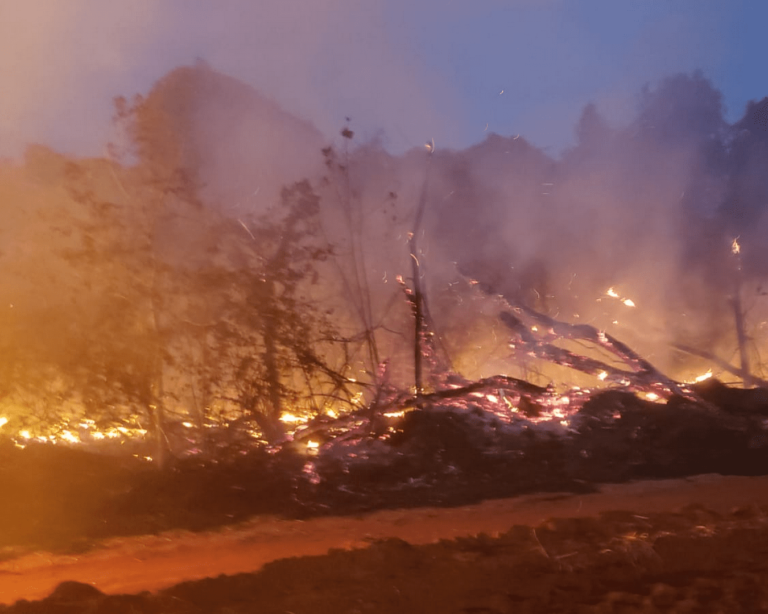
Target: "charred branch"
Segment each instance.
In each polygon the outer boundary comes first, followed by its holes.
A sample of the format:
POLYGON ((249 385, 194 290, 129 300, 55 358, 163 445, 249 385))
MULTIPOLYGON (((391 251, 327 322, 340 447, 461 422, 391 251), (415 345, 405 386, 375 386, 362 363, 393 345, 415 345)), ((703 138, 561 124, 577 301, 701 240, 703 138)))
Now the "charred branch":
MULTIPOLYGON (((535 401, 539 401, 546 397, 551 396, 551 391, 547 388, 535 385, 529 382, 508 376, 496 375, 469 383, 465 385, 424 394, 420 396, 418 400, 425 403, 432 403, 440 401, 465 397, 480 392, 505 391, 516 397, 526 397, 535 401)), ((417 399, 412 400, 401 403, 402 408, 417 405, 417 399)))
POLYGON ((611 382, 617 383, 634 391, 651 391, 669 399, 673 395, 691 397, 691 392, 675 381, 666 376, 622 342, 590 325, 583 324, 575 325, 559 321, 525 306, 515 306, 517 310, 545 329, 543 336, 534 335, 526 324, 511 312, 503 312, 499 315, 503 323, 518 336, 520 347, 537 358, 544 359, 559 365, 575 369, 611 382), (558 339, 586 341, 615 355, 628 366, 629 370, 617 368, 598 360, 583 356, 554 345, 550 342, 558 339))

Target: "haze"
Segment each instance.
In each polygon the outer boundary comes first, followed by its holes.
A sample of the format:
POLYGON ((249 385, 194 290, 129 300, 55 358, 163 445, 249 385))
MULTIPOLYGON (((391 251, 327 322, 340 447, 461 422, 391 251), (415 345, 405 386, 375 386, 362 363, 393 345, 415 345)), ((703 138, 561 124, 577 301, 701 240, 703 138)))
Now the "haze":
POLYGON ((42 143, 66 154, 99 155, 110 137, 113 96, 148 92, 153 83, 173 68, 203 59, 215 69, 244 81, 292 113, 315 124, 326 136, 335 135, 347 116, 353 118, 359 137, 379 137, 389 150, 398 153, 432 138, 442 147, 460 148, 481 141, 487 132, 523 136, 552 155, 573 142, 573 127, 583 106, 592 100, 612 124, 626 122, 635 110, 635 95, 642 85, 670 74, 701 69, 723 93, 728 121, 740 118, 747 101, 764 96, 759 78, 768 49, 768 39, 760 32, 768 17, 768 6, 759 2, 664 1, 632 2, 537 0, 484 1, 480 2, 380 0, 359 3, 348 0, 268 0, 257 2, 150 1, 34 0, 0 4, 0 156, 18 157, 29 143, 42 143))

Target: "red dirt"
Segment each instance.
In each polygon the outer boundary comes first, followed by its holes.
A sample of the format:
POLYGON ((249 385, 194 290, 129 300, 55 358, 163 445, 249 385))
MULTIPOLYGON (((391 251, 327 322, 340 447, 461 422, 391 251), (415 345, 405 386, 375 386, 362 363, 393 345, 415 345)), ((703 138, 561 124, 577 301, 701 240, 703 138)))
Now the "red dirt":
POLYGON ((515 524, 536 525, 549 518, 594 516, 606 510, 630 510, 638 514, 673 511, 695 502, 720 513, 751 504, 768 505, 768 477, 726 477, 710 475, 678 480, 652 481, 603 486, 598 493, 582 495, 533 495, 486 502, 468 507, 441 509, 436 508, 384 511, 353 517, 326 517, 302 521, 260 517, 235 527, 207 533, 173 532, 155 536, 109 540, 95 550, 71 556, 36 553, 0 563, 0 603, 10 604, 19 599, 39 599, 48 595, 61 581, 72 580, 92 585, 106 593, 132 593, 145 590, 154 591, 183 581, 258 570, 265 564, 282 558, 324 554, 331 548, 361 548, 376 540, 395 537, 416 545, 481 533, 493 535, 506 531, 515 524))

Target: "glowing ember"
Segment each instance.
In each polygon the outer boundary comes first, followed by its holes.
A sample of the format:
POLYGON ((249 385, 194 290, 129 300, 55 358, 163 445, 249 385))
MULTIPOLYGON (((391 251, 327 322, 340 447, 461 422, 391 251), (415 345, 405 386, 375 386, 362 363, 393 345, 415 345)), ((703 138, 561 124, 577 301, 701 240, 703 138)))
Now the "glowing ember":
POLYGON ((499 400, 498 397, 492 394, 489 394, 485 397, 492 403, 498 403, 499 400))
POLYGON ((623 299, 622 302, 625 306, 631 307, 635 307, 636 306, 634 302, 630 299, 623 299))
POLYGON ((384 417, 393 419, 394 418, 401 418, 405 415, 405 411, 404 410, 400 410, 400 411, 387 412, 383 414, 385 416, 384 417))
POLYGON ((614 298, 619 298, 619 296, 611 286, 606 292, 607 295, 614 298))
POLYGON ((505 396, 503 396, 503 401, 512 412, 518 412, 519 408, 513 404, 513 402, 505 396))
POLYGON ((597 377, 600 381, 605 381, 608 375, 607 372, 603 371, 599 373, 597 377))
POLYGON ((0 427, 5 426, 3 425, 7 424, 8 420, 6 417, 0 417, 0 427))
POLYGON ((648 393, 644 393, 644 398, 647 400, 654 402, 658 401, 661 397, 659 395, 653 392, 646 392, 648 393))
POLYGON ((319 448, 319 443, 315 441, 311 440, 310 439, 307 443, 307 448, 311 449, 315 449, 319 448))
POLYGON ((23 430, 19 432, 19 436, 25 439, 31 439, 32 437, 31 433, 27 430, 23 430))

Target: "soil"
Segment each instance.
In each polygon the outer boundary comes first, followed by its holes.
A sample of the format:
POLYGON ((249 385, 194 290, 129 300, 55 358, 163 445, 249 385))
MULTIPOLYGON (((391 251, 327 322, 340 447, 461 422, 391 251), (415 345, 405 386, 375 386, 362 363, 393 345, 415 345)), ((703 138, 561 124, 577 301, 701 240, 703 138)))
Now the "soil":
POLYGON ((19 601, 0 612, 315 612, 768 612, 768 477, 709 477, 613 485, 587 495, 527 496, 450 509, 389 510, 356 517, 329 517, 300 521, 264 517, 226 530, 199 534, 173 533, 110 541, 100 548, 78 556, 34 554, 4 562, 0 568, 0 592, 4 600, 48 597, 37 602, 19 601))

